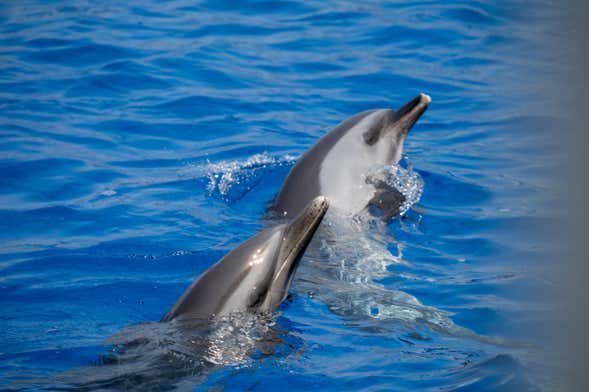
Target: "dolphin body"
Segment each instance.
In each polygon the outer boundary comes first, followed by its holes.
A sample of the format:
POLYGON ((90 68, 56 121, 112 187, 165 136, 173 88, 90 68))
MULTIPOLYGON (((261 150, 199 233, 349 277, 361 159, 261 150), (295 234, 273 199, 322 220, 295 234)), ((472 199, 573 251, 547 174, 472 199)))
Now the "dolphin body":
POLYGON ((310 200, 319 195, 324 195, 329 198, 332 207, 350 214, 356 214, 371 206, 378 207, 382 212, 383 220, 389 220, 397 214, 405 200, 403 195, 384 181, 371 179, 368 174, 373 167, 398 163, 401 158, 405 139, 410 129, 425 111, 432 100, 427 94, 420 94, 396 111, 389 109, 371 110, 360 113, 344 121, 323 137, 300 157, 289 173, 272 205, 271 209, 280 216, 292 216, 298 214, 310 200))
POLYGON ((322 227, 314 246, 309 249, 297 275, 299 278, 295 289, 301 293, 313 293, 313 297, 325 303, 334 313, 344 317, 350 322, 359 321, 365 326, 374 321, 374 327, 380 330, 395 329, 400 325, 409 326, 424 324, 433 330, 453 336, 466 336, 481 339, 475 333, 455 325, 447 312, 422 304, 416 297, 399 290, 390 290, 378 282, 392 275, 388 267, 402 260, 402 250, 398 248, 398 256, 393 256, 389 248, 392 239, 386 227, 381 225, 366 225, 363 219, 349 219, 350 215, 356 215, 366 210, 370 213, 381 211, 380 215, 385 222, 398 215, 406 199, 401 192, 374 174, 373 169, 398 163, 402 155, 404 142, 411 128, 426 110, 432 99, 427 94, 420 94, 396 111, 387 109, 365 111, 345 120, 318 141, 300 157, 289 173, 271 206, 271 216, 286 217, 297 214, 307 201, 319 194, 325 195, 330 201, 329 224, 322 227))
POLYGON ((267 229, 241 244, 201 275, 184 293, 163 318, 162 321, 181 320, 208 320, 214 316, 222 316, 232 312, 246 311, 269 312, 277 308, 286 297, 296 269, 301 258, 328 208, 329 203, 327 197, 317 196, 306 205, 291 222, 267 229))

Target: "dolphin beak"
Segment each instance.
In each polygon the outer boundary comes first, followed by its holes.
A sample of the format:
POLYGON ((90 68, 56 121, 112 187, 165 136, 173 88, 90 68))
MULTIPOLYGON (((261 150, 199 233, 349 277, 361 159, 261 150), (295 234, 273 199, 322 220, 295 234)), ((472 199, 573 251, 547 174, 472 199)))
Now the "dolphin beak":
POLYGON ((302 212, 287 225, 287 229, 285 231, 285 240, 288 240, 290 246, 289 246, 284 249, 293 247, 288 253, 304 250, 299 248, 305 247, 311 239, 315 231, 321 222, 323 217, 329 206, 329 201, 327 197, 323 196, 318 196, 309 203, 302 212))
POLYGON ((281 303, 286 296, 300 260, 308 245, 311 241, 315 232, 319 226, 329 206, 328 198, 322 196, 318 196, 309 203, 302 212, 287 225, 284 231, 283 240, 280 257, 280 262, 277 266, 270 289, 266 297, 265 302, 281 303))
POLYGON ((404 132, 407 133, 417 121, 426 110, 431 101, 431 97, 427 94, 421 93, 396 111, 395 116, 395 121, 393 122, 400 124, 404 132))
POLYGON ((328 198, 324 196, 318 196, 309 203, 301 213, 288 224, 284 232, 282 251, 282 256, 284 263, 281 267, 279 273, 287 267, 291 269, 296 268, 296 265, 292 266, 288 266, 288 264, 298 264, 298 261, 306 249, 323 218, 329 206, 328 198))

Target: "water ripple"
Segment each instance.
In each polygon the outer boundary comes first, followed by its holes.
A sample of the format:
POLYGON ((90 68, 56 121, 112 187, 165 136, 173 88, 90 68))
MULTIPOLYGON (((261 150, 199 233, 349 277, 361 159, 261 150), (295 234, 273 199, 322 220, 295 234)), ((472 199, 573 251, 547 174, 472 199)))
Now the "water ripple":
MULTIPOLYGON (((558 45, 563 11, 545 3, 439 2, 256 1, 146 2, 140 5, 118 3, 4 2, 0 7, 0 280, 0 362, 1 388, 35 389, 35 384, 10 384, 18 378, 46 378, 92 362, 110 348, 104 338, 131 324, 158 320, 194 277, 266 223, 261 219, 296 157, 341 120, 365 109, 398 107, 421 91, 431 94, 434 102, 408 136, 405 149, 414 167, 387 168, 391 181, 412 197, 404 216, 387 226, 362 219, 336 225, 338 216, 311 247, 293 286, 293 294, 273 320, 278 332, 260 338, 259 350, 236 350, 236 362, 222 342, 248 345, 251 339, 240 340, 220 328, 214 360, 224 364, 202 378, 181 378, 179 385, 198 388, 273 389, 287 385, 293 389, 472 390, 550 390, 550 356, 538 349, 552 339, 538 328, 558 305, 549 262, 556 257, 547 246, 552 219, 563 208, 550 184, 566 157, 551 130, 567 127, 557 109, 567 103, 548 89, 564 70, 566 45, 558 45)), ((166 336, 177 342, 175 331, 165 331, 151 343, 178 354, 178 345, 165 346, 166 336)), ((179 367, 190 363, 174 355, 179 367)))

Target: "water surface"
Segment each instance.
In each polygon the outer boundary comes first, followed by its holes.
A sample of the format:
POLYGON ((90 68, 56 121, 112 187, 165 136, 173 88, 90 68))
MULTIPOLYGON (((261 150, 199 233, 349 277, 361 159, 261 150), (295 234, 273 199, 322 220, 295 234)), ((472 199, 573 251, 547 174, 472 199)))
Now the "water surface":
MULTIPOLYGON (((337 123, 362 110, 398 107, 422 91, 434 100, 407 139, 403 167, 411 166, 418 203, 389 225, 343 222, 336 216, 310 249, 293 284, 293 294, 272 320, 214 338, 218 363, 200 374, 172 376, 166 383, 179 389, 276 390, 415 390, 496 391, 553 390, 559 382, 549 376, 553 364, 544 350, 549 336, 543 327, 557 305, 551 263, 557 259, 548 245, 549 226, 561 210, 550 181, 564 159, 553 131, 564 127, 548 85, 562 72, 562 55, 553 45, 560 37, 561 10, 544 1, 293 2, 133 2, 127 5, 100 2, 22 1, 0 5, 0 362, 1 388, 28 389, 59 384, 58 377, 94 365, 112 347, 108 337, 129 326, 159 320, 193 278, 265 224, 261 218, 296 158, 337 123), (240 344, 248 346, 242 356, 227 353, 240 344)), ((81 376, 104 371, 104 365, 81 376)))

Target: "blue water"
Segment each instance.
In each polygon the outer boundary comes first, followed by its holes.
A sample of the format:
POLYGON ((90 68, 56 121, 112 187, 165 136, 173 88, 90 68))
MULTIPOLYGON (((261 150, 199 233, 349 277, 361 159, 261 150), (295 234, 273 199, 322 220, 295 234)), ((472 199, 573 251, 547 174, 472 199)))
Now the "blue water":
POLYGON ((0 388, 35 390, 59 385, 67 377, 84 379, 109 367, 96 365, 110 348, 109 337, 130 326, 157 321, 197 275, 264 225, 263 215, 296 158, 337 123, 362 110, 400 106, 422 91, 434 100, 407 139, 404 162, 423 182, 421 198, 404 216, 385 227, 350 226, 337 221, 330 227, 343 238, 339 245, 316 242, 303 262, 289 298, 269 325, 273 348, 227 358, 239 350, 222 335, 219 364, 199 374, 171 377, 166 384, 194 390, 346 390, 493 391, 556 390, 546 322, 558 304, 551 265, 556 259, 547 244, 548 228, 560 207, 550 183, 564 157, 551 130, 562 127, 549 85, 562 71, 558 40, 562 10, 542 1, 315 2, 139 2, 127 5, 108 2, 8 1, 0 5, 0 388))

